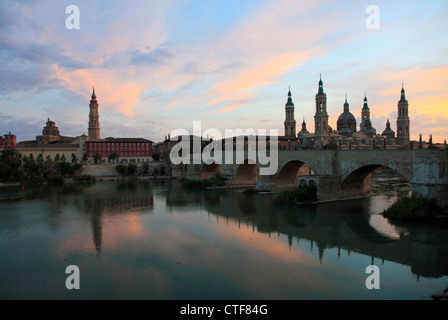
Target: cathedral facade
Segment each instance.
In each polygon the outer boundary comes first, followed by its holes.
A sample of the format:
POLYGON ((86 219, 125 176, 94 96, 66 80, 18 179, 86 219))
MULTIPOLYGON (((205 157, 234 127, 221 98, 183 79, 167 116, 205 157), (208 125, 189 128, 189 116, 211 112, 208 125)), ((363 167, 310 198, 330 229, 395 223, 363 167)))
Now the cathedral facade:
MULTIPOLYGON (((373 126, 370 117, 371 115, 366 94, 361 111, 361 121, 358 131, 356 117, 351 113, 349 103, 346 95, 342 113, 338 118, 335 131, 328 124, 329 116, 327 110, 327 96, 324 90, 323 82, 321 76, 318 86, 318 92, 315 97, 316 109, 314 119, 314 133, 310 133, 307 129, 307 125, 304 118, 302 125, 302 129, 298 132, 297 136, 300 142, 300 148, 317 150, 330 148, 349 149, 365 149, 380 148, 391 149, 410 148, 410 120, 408 114, 409 104, 406 99, 404 85, 401 92, 401 97, 398 103, 397 134, 392 130, 389 118, 387 121, 385 129, 380 135, 373 126)), ((296 121, 290 116, 295 114, 287 111, 287 115, 285 123, 285 136, 291 132, 291 127, 296 121)), ((288 94, 289 98, 291 97, 291 90, 288 94)))

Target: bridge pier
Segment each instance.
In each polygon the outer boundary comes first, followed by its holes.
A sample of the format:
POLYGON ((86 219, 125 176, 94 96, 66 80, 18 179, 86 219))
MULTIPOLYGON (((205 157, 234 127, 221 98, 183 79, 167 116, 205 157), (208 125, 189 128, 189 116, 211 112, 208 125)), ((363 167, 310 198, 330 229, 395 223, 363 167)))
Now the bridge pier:
POLYGON ((427 198, 436 200, 440 204, 444 206, 448 206, 448 163, 447 152, 442 152, 439 150, 414 150, 414 175, 411 184, 412 190, 412 194, 419 195, 427 198))
POLYGON ((411 183, 412 195, 419 195, 434 200, 438 203, 443 206, 448 206, 448 184, 429 184, 415 183, 411 183))

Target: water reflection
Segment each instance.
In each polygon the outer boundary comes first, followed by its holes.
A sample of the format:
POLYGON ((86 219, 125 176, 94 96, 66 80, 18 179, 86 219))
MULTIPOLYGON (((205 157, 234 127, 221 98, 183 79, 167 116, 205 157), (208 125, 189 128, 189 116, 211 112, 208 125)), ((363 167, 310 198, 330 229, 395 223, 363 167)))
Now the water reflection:
MULTIPOLYGON (((107 288, 98 293, 101 297, 152 298, 299 298, 328 297, 329 292, 339 297, 358 298, 359 292, 348 289, 342 293, 337 293, 337 288, 352 283, 364 284, 363 272, 353 281, 354 266, 365 269, 364 258, 373 263, 379 261, 396 263, 391 274, 402 273, 401 266, 409 266, 412 273, 420 277, 435 278, 448 276, 447 225, 427 226, 391 223, 378 214, 396 200, 396 193, 376 196, 369 199, 303 206, 274 206, 272 194, 246 194, 238 190, 187 190, 177 181, 115 181, 87 185, 81 184, 0 189, 0 254, 5 258, 0 266, 0 275, 4 271, 11 272, 24 282, 22 272, 28 255, 39 255, 27 265, 65 265, 70 263, 81 265, 90 282, 107 288), (336 284, 328 284, 324 280, 336 271, 340 278, 336 284), (334 261, 343 261, 340 266, 334 261), (193 287, 198 296, 192 294, 193 287), (93 254, 95 261, 89 260, 93 254)), ((62 289, 53 289, 51 296, 58 294, 67 295, 62 289)), ((12 278, 3 277, 6 283, 18 286, 12 278)), ((81 297, 88 298, 93 289, 81 293, 81 297)), ((43 278, 53 279, 51 274, 38 274, 43 278)), ((0 290, 0 297, 9 296, 0 290)), ((23 295, 23 290, 16 294, 23 295)))

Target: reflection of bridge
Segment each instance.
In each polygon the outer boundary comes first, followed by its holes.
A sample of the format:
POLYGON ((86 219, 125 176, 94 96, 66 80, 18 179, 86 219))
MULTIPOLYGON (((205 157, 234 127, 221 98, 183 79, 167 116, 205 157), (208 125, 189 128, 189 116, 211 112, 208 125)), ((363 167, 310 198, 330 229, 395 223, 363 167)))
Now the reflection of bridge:
POLYGON ((354 201, 347 201, 336 204, 325 203, 314 206, 274 206, 270 195, 246 195, 241 192, 236 192, 221 190, 206 190, 202 192, 186 190, 177 182, 169 186, 167 197, 167 206, 177 206, 179 199, 188 199, 189 204, 194 203, 204 208, 218 219, 221 219, 251 228, 256 232, 265 233, 272 235, 286 235, 291 246, 296 242, 307 240, 318 252, 319 258, 324 259, 325 250, 335 248, 349 252, 356 252, 378 260, 384 260, 410 266, 413 273, 426 277, 439 277, 448 275, 448 254, 446 226, 432 226, 429 230, 422 226, 398 226, 408 231, 400 235, 400 239, 391 239, 372 226, 370 219, 370 199, 361 199, 354 201))
POLYGON ((330 150, 308 151, 278 151, 278 168, 276 174, 269 176, 260 176, 260 167, 269 167, 270 164, 263 165, 259 162, 251 164, 247 161, 240 164, 224 164, 225 155, 223 151, 223 164, 190 164, 173 166, 173 176, 178 178, 203 179, 209 178, 215 174, 222 174, 229 179, 228 184, 235 186, 254 185, 260 190, 270 190, 295 186, 299 184, 316 184, 318 188, 318 200, 335 200, 366 196, 371 192, 371 172, 380 167, 386 167, 395 171, 412 184, 412 192, 437 199, 441 204, 448 204, 448 198, 444 195, 448 194, 448 152, 444 150, 425 149, 421 150, 362 150, 350 151, 330 150))

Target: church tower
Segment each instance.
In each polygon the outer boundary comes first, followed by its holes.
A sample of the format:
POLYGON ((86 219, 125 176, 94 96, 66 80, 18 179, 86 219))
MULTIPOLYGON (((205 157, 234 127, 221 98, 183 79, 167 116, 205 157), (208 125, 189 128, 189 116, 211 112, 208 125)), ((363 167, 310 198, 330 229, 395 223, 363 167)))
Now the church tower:
POLYGON ((361 126, 361 131, 365 133, 369 138, 373 138, 377 134, 376 130, 372 125, 372 123, 370 119, 370 109, 368 105, 367 97, 365 95, 364 104, 361 115, 362 119, 361 126))
POLYGON ((93 92, 91 98, 89 107, 90 107, 88 132, 89 140, 99 140, 100 138, 100 131, 98 105, 94 89, 93 87, 93 92))
POLYGON ((330 143, 330 135, 328 123, 328 119, 329 117, 327 111, 327 97, 324 91, 322 79, 320 77, 319 86, 319 90, 316 96, 316 103, 315 126, 315 130, 314 143, 318 148, 323 149, 323 147, 330 143))
POLYGON ((364 130, 366 127, 369 120, 370 122, 370 110, 368 104, 367 96, 365 95, 363 108, 361 114, 361 131, 365 131, 364 130))
POLYGON ((285 136, 295 138, 296 136, 296 122, 294 116, 294 104, 292 101, 292 97, 290 89, 289 88, 288 96, 288 100, 285 106, 285 110, 286 114, 284 125, 285 129, 285 136))
POLYGON ((401 98, 398 104, 397 132, 397 144, 405 148, 410 148, 410 120, 408 115, 408 111, 409 105, 406 99, 405 94, 404 83, 401 92, 401 98))

